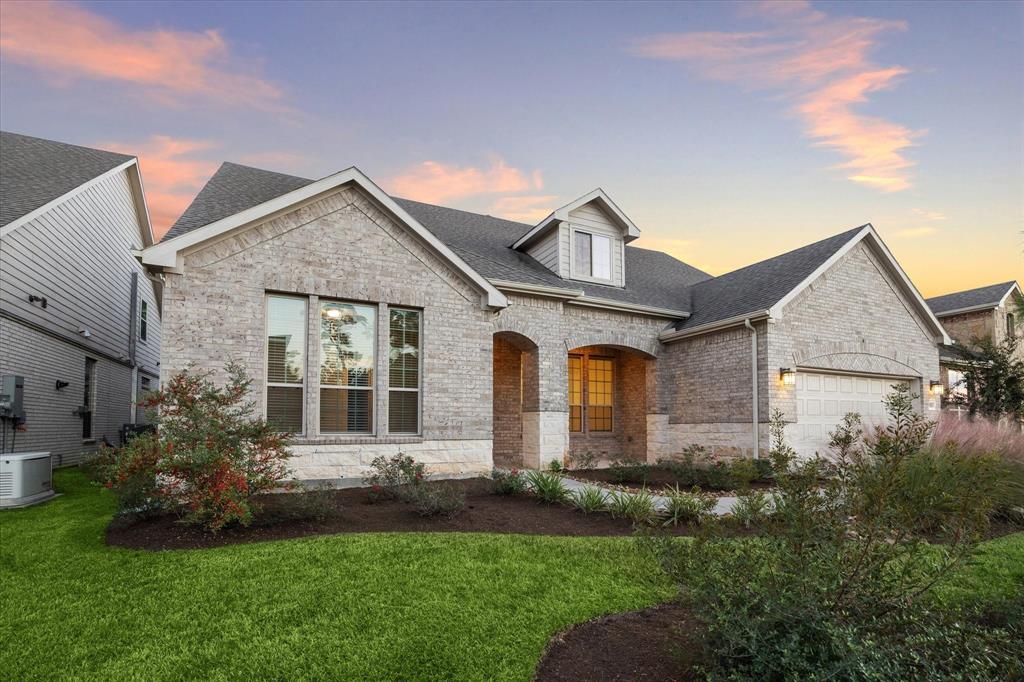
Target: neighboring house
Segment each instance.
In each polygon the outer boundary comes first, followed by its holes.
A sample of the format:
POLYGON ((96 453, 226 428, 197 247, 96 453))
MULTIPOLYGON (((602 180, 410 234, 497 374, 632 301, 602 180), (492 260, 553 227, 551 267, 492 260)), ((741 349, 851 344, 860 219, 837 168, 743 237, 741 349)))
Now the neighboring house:
POLYGON ((16 441, 16 451, 50 451, 55 465, 75 464, 105 440, 116 443, 121 426, 145 418, 135 404, 141 391, 158 386, 161 333, 158 290, 134 254, 154 242, 136 157, 5 132, 0 136, 0 374, 24 377, 24 430, 12 435, 10 422, 5 422, 7 449, 16 441))
MULTIPOLYGON (((949 339, 870 224, 715 278, 664 253, 633 247, 640 230, 602 190, 595 190, 532 225, 391 197, 354 167, 316 181, 226 163, 218 170, 161 242, 143 252, 143 262, 163 275, 165 341, 161 376, 164 380, 190 364, 220 372, 229 357, 243 362, 257 381, 254 398, 267 418, 295 435, 295 467, 300 478, 333 480, 358 478, 375 456, 405 452, 445 474, 489 472, 492 464, 537 467, 578 455, 654 460, 679 454, 690 443, 706 445, 721 457, 767 452, 768 414, 777 407, 792 421, 791 434, 802 453, 827 450, 828 431, 849 411, 861 411, 870 422, 882 419, 882 398, 892 383, 909 382, 918 395, 938 378, 938 344, 949 339)), ((936 398, 927 394, 918 405, 930 414, 937 410, 936 398)))
POLYGON ((948 333, 955 345, 940 348, 940 372, 942 384, 947 394, 964 393, 966 389, 963 384, 963 369, 973 361, 973 354, 978 340, 989 339, 999 345, 1011 337, 1019 340, 1015 355, 1024 361, 1024 321, 1021 314, 1024 296, 1018 283, 1013 280, 974 289, 947 294, 927 299, 927 303, 948 333))

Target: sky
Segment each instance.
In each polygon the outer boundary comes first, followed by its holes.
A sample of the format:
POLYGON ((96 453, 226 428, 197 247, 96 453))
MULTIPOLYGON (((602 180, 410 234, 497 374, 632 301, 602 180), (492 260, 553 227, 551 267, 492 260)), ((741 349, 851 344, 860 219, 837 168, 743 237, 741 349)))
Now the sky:
POLYGON ((854 3, 754 2, 728 3, 335 3, 17 2, 0 3, 0 124, 5 130, 138 155, 156 232, 165 232, 223 160, 316 179, 355 164, 391 194, 531 223, 598 186, 604 189, 642 231, 634 245, 663 250, 716 276, 870 221, 925 297, 1024 276, 1024 2, 854 3))

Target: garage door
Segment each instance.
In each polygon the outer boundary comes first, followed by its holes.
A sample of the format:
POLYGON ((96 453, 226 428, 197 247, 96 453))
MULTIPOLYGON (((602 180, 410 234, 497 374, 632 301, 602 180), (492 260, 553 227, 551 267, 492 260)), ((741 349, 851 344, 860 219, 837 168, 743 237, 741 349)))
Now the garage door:
POLYGON ((873 426, 885 424, 887 419, 883 400, 894 384, 907 384, 908 380, 809 372, 796 372, 797 422, 789 427, 790 442, 801 456, 812 456, 816 453, 828 457, 831 453, 828 445, 831 432, 847 413, 856 412, 860 414, 865 425, 865 432, 872 430, 873 426))

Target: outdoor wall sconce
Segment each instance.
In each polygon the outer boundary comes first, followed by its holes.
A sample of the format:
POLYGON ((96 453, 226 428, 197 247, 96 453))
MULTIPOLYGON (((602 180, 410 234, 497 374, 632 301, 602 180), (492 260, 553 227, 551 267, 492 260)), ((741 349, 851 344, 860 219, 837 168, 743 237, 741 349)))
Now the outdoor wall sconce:
POLYGON ((79 328, 78 332, 82 337, 87 338, 91 338, 92 335, 90 330, 88 328, 82 327, 80 328, 79 328))
POLYGON ((60 380, 55 381, 55 389, 59 391, 60 390, 68 386, 69 386, 69 382, 60 380))
POLYGON ((932 395, 941 396, 944 392, 944 388, 941 382, 932 380, 930 383, 930 392, 932 395))
POLYGON ((39 303, 43 309, 47 308, 48 302, 46 298, 41 296, 30 294, 28 297, 30 304, 39 303))
POLYGON ((795 385, 796 381, 796 373, 794 369, 790 368, 780 368, 780 379, 784 385, 795 385))

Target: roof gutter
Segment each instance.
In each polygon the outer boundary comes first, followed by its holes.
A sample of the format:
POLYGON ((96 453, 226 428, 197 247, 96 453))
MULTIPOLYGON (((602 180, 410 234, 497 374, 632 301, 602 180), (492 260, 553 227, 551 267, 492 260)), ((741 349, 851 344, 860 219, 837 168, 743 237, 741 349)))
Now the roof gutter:
POLYGON ((723 320, 712 322, 681 330, 667 330, 658 335, 659 341, 667 343, 740 325, 744 325, 748 321, 752 322, 771 318, 770 311, 764 310, 731 317, 723 320))
POLYGON ((573 299, 584 295, 583 290, 573 289, 569 289, 540 285, 535 285, 506 280, 496 279, 488 279, 494 287, 502 291, 562 299, 573 299))
POLYGON ((959 314, 989 310, 997 308, 1001 303, 998 302, 993 303, 988 303, 944 311, 940 313, 935 313, 936 317, 940 319, 959 314))
POLYGON ((631 304, 608 299, 583 296, 578 298, 567 300, 567 304, 639 313, 675 319, 685 319, 691 316, 689 312, 639 304, 631 304))

